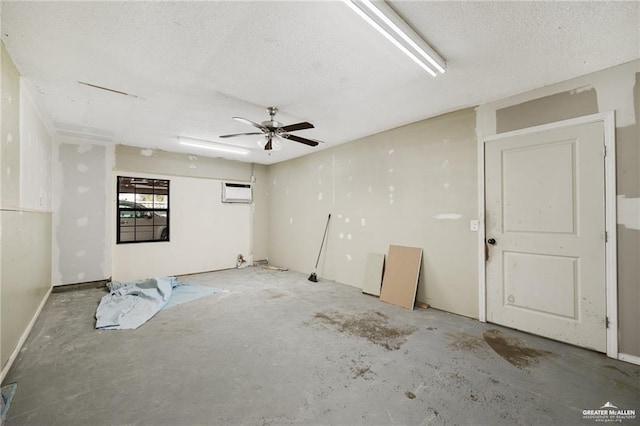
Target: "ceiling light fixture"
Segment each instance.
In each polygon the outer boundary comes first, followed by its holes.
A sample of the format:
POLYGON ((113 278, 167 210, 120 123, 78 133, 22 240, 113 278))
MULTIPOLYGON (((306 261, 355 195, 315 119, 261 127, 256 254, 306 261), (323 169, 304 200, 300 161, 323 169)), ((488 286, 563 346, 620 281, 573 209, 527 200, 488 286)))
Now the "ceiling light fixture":
POLYGON ((282 148, 281 140, 279 136, 275 134, 270 133, 265 135, 262 139, 258 140, 257 143, 262 149, 270 151, 270 150, 277 151, 282 148), (271 142, 270 147, 266 147, 269 142, 271 142))
POLYGON ((178 136, 178 140, 181 145, 206 149, 229 153, 244 155, 250 154, 248 150, 214 142, 205 140, 190 138, 186 137, 178 136))
POLYGON ((400 50, 430 74, 435 77, 438 72, 445 73, 446 62, 419 35, 385 2, 381 0, 344 0, 344 2, 364 20, 390 41, 400 50))

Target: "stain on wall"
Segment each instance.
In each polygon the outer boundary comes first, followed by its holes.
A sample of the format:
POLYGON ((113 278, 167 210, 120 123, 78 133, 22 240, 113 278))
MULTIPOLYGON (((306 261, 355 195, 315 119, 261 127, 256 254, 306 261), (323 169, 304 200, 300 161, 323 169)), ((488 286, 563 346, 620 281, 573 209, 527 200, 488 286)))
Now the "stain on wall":
POLYGON ((567 92, 559 93, 496 110, 496 119, 497 133, 502 133, 514 130, 550 123, 572 118, 598 113, 598 103, 595 89, 591 88, 582 90, 578 88, 567 92))
POLYGON ((357 287, 363 282, 367 253, 387 253, 390 243, 423 248, 425 254, 416 299, 434 307, 477 318, 477 233, 469 231, 469 221, 477 217, 477 152, 474 110, 467 109, 405 126, 269 167, 269 256, 271 262, 300 271, 309 272, 315 265, 328 213, 333 213, 318 272, 319 276, 357 287))
POLYGON ((99 145, 83 144, 63 144, 58 145, 56 208, 54 215, 55 228, 53 277, 55 285, 87 282, 109 278, 110 264, 107 268, 105 263, 110 258, 106 252, 108 245, 106 241, 110 228, 105 227, 109 195, 110 173, 107 177, 106 165, 108 156, 107 147, 99 145))

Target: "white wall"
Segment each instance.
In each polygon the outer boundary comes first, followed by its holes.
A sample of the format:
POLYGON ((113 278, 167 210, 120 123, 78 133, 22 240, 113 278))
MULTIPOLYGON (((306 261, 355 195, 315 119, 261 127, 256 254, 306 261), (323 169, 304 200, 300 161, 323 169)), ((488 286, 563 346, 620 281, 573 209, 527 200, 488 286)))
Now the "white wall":
POLYGON ((1 259, 2 305, 0 319, 0 344, 2 355, 3 376, 7 371, 7 363, 13 360, 19 347, 27 336, 40 308, 48 296, 51 285, 50 281, 51 259, 51 214, 32 211, 12 210, 14 211, 2 211, 0 215, 0 228, 3 234, 0 243, 1 259))
POLYGON ((53 145, 52 138, 31 95, 32 89, 22 77, 20 83, 20 204, 22 208, 47 211, 52 211, 52 161, 53 145))
POLYGON ((261 165, 255 165, 253 171, 254 181, 253 185, 252 222, 252 227, 251 231, 252 235, 252 261, 261 261, 268 260, 269 256, 269 204, 268 193, 269 189, 268 178, 268 170, 267 166, 261 165))
MULTIPOLYGON (((170 179, 170 241, 143 243, 113 244, 113 279, 119 281, 137 280, 156 276, 177 275, 209 271, 236 267, 237 254, 249 255, 251 244, 251 204, 229 204, 221 202, 221 193, 222 181, 213 179, 138 173, 129 171, 118 171, 113 174, 113 186, 115 187, 118 175, 125 176, 170 179)), ((116 224, 116 193, 112 199, 111 223, 116 224)))
MULTIPOLYGON (((221 181, 250 182, 254 168, 252 164, 124 146, 102 145, 89 142, 64 139, 56 145, 54 167, 54 191, 53 268, 52 273, 54 285, 61 285, 107 279, 128 280, 154 276, 183 274, 235 267, 236 258, 239 253, 251 260, 253 246, 261 257, 266 259, 267 235, 266 225, 255 228, 254 222, 260 225, 266 216, 267 209, 265 197, 258 194, 253 205, 220 205, 221 181), (126 176, 144 176, 169 179, 171 183, 171 242, 116 244, 116 178, 118 174, 126 176)), ((256 188, 265 185, 266 167, 255 166, 256 188)))
POLYGON ((0 83, 1 87, 0 150, 0 308, 0 380, 4 377, 18 353, 50 291, 51 285, 51 214, 50 209, 51 189, 51 139, 32 99, 27 86, 23 82, 4 46, 0 42, 1 70, 0 83))
POLYGON ((54 164, 54 211, 53 218, 52 281, 54 285, 60 285, 87 282, 108 279, 111 274, 111 228, 109 204, 112 189, 111 184, 114 150, 113 146, 98 145, 79 141, 75 142, 61 142, 56 145, 56 156, 54 164))
POLYGON ((474 110, 467 109, 405 126, 269 167, 269 261, 275 264, 308 273, 314 268, 328 213, 333 213, 318 274, 322 277, 361 288, 368 253, 387 253, 390 244, 420 247, 424 253, 417 300, 437 308, 477 318, 477 233, 469 231, 469 221, 477 217, 477 163, 474 110))

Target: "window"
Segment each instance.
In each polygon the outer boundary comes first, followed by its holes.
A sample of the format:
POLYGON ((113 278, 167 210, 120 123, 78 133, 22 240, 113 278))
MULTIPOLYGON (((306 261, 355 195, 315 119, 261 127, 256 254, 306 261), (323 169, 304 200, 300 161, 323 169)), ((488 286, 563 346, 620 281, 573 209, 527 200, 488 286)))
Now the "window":
POLYGON ((117 188, 118 202, 117 243, 129 243, 163 241, 169 241, 169 180, 139 178, 118 176, 118 184, 117 188))

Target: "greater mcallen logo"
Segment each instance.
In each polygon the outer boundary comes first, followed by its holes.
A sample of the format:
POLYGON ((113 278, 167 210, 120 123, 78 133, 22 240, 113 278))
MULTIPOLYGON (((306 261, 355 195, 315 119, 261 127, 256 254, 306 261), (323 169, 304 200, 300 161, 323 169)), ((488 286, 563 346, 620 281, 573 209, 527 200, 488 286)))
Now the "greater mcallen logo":
POLYGON ((610 402, 606 402, 603 406, 596 410, 583 410, 583 419, 595 420, 597 422, 621 422, 625 420, 632 420, 636 418, 636 410, 630 410, 620 409, 610 402))

